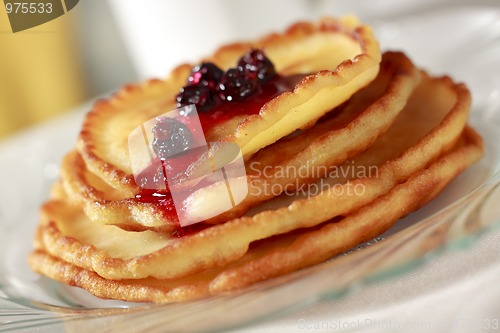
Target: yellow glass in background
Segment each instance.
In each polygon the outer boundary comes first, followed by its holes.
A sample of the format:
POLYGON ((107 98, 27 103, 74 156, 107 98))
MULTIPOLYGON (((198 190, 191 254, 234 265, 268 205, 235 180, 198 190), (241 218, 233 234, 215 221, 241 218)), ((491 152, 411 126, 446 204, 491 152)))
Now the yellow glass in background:
POLYGON ((80 66, 81 62, 77 52, 77 41, 73 40, 74 36, 74 17, 72 11, 54 20, 22 32, 12 33, 5 9, 0 7, 0 140, 22 128, 69 110, 85 100, 85 79, 80 66))

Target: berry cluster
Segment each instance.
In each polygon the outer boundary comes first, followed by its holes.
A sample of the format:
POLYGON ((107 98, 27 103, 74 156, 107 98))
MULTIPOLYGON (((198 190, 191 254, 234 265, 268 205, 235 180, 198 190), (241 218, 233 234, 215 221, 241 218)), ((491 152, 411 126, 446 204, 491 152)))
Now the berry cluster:
MULTIPOLYGON (((254 94, 261 84, 272 79, 276 74, 273 63, 266 57, 263 51, 254 49, 242 56, 239 60, 236 68, 231 68, 225 72, 212 63, 206 62, 192 68, 186 84, 180 91, 176 98, 178 108, 194 104, 199 112, 209 111, 223 101, 231 102, 240 101, 254 94)), ((159 119, 153 130, 154 139, 152 144, 154 152, 162 161, 188 150, 193 143, 193 135, 186 124, 175 119, 165 117, 159 119)))
POLYGON ((178 108, 192 104, 195 104, 199 112, 205 112, 210 110, 222 101, 240 101, 254 94, 258 90, 259 85, 273 78, 276 74, 274 66, 266 56, 262 50, 253 49, 241 57, 238 62, 236 68, 231 68, 225 72, 212 63, 206 62, 196 66, 192 70, 187 80, 187 85, 182 88, 176 98, 178 108))

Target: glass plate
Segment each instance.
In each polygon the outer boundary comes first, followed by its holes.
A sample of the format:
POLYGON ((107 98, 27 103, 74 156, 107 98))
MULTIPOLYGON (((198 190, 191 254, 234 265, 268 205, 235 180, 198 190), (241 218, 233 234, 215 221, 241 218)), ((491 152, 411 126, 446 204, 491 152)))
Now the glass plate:
POLYGON ((48 125, 34 129, 0 145, 0 171, 3 176, 0 196, 0 332, 32 328, 38 332, 72 331, 77 332, 112 326, 117 332, 216 331, 258 322, 305 306, 322 299, 335 299, 350 292, 352 285, 359 286, 410 271, 432 258, 445 252, 463 248, 473 243, 479 234, 489 232, 499 225, 500 214, 496 206, 500 195, 500 149, 496 144, 500 139, 500 68, 497 64, 500 51, 500 7, 463 4, 378 20, 371 21, 384 49, 404 49, 417 64, 436 74, 448 73, 457 80, 465 81, 473 92, 472 125, 485 137, 485 158, 461 175, 432 203, 403 219, 392 229, 377 239, 323 264, 259 284, 239 292, 193 302, 165 305, 135 304, 97 299, 81 289, 66 286, 37 275, 28 269, 26 257, 30 250, 39 206, 47 195, 49 186, 58 176, 58 166, 63 153, 72 147, 85 108, 48 125))

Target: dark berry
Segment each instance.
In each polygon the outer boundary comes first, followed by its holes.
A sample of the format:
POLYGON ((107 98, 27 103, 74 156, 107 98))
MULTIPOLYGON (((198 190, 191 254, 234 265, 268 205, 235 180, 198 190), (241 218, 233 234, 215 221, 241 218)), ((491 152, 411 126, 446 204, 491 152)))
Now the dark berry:
POLYGON ((177 106, 178 108, 186 106, 193 104, 196 105, 198 111, 201 112, 207 111, 216 105, 216 100, 217 96, 211 92, 209 88, 205 86, 196 86, 186 86, 180 89, 180 93, 176 96, 177 106))
POLYGON ((221 98, 227 101, 236 101, 244 99, 249 96, 253 94, 257 89, 257 85, 255 80, 250 78, 242 71, 236 68, 232 68, 227 71, 223 76, 220 81, 219 86, 219 90, 221 98))
POLYGON ((241 67, 248 77, 253 78, 258 78, 262 82, 267 81, 273 78, 276 74, 276 72, 273 64, 266 56, 263 51, 254 49, 242 56, 238 62, 238 66, 241 67))
POLYGON ((158 119, 157 123, 152 129, 154 137, 153 142, 153 150, 160 159, 163 160, 188 150, 192 144, 193 140, 192 134, 187 126, 181 122, 171 118, 166 117, 158 119))
POLYGON ((205 86, 211 89, 215 89, 223 74, 223 71, 218 67, 215 64, 207 62, 208 63, 203 63, 192 68, 191 73, 187 80, 188 85, 198 85, 205 86))

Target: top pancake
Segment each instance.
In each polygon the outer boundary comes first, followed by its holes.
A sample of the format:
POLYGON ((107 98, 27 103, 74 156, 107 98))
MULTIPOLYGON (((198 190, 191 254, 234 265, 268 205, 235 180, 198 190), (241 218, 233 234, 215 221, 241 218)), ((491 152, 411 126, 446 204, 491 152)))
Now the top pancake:
MULTIPOLYGON (((371 29, 352 18, 339 19, 324 19, 317 23, 299 23, 292 26, 283 33, 269 35, 257 41, 223 46, 209 59, 224 69, 233 66, 238 58, 250 48, 265 49, 266 53, 274 64, 278 74, 286 75, 297 74, 310 74, 297 84, 293 91, 283 93, 266 103, 258 114, 221 123, 206 135, 208 141, 235 142, 241 149, 246 160, 262 148, 299 129, 311 126, 326 113, 347 100, 357 91, 373 80, 378 73, 381 56, 378 44, 373 35, 371 29)), ((113 187, 133 196, 138 190, 132 175, 128 149, 128 136, 134 128, 155 117, 176 108, 174 101, 175 96, 183 85, 190 71, 191 65, 182 65, 175 69, 167 80, 151 80, 141 85, 129 85, 107 100, 98 101, 85 120, 78 142, 78 149, 89 170, 113 187)))

